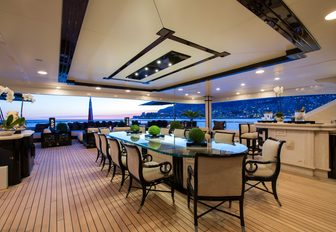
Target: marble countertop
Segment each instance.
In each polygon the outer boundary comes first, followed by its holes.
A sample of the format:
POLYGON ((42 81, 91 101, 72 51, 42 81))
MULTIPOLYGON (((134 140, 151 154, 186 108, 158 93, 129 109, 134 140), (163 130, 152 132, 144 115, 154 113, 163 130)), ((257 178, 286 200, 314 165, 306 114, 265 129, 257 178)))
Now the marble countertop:
POLYGON ((336 131, 336 124, 324 123, 308 124, 304 124, 286 123, 255 123, 256 127, 259 128, 281 129, 294 130, 306 130, 325 131, 336 131))
POLYGON ((20 139, 24 137, 28 137, 32 135, 35 132, 31 130, 25 130, 20 133, 22 134, 16 134, 9 136, 0 136, 0 140, 13 140, 20 139))

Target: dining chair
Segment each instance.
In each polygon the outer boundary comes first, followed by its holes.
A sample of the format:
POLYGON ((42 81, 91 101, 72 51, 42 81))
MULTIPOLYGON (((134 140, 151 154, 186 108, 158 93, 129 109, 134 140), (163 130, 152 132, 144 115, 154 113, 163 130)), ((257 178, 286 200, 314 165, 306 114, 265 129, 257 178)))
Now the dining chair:
POLYGON ((214 135, 214 139, 216 143, 220 143, 233 144, 234 142, 235 133, 233 132, 228 132, 220 131, 216 131, 214 135))
POLYGON ((108 160, 108 168, 107 175, 108 175, 111 169, 112 164, 112 160, 110 155, 109 152, 109 146, 107 140, 106 135, 102 134, 99 134, 99 136, 101 143, 101 149, 103 160, 102 166, 101 170, 103 170, 106 163, 106 160, 108 160))
POLYGON ((126 154, 123 153, 122 150, 121 146, 119 141, 113 138, 108 138, 109 150, 112 161, 113 169, 111 181, 111 183, 116 173, 116 169, 119 168, 121 172, 121 178, 122 176, 121 185, 119 191, 121 190, 125 180, 126 180, 126 173, 127 169, 126 158, 126 154))
POLYGON ((130 129, 130 127, 115 127, 111 130, 114 132, 125 131, 129 131, 130 129))
POLYGON ((258 189, 274 195, 275 200, 278 202, 279 206, 281 206, 281 202, 279 200, 277 192, 277 180, 280 173, 281 165, 281 158, 280 160, 282 148, 285 141, 278 140, 273 138, 269 138, 263 143, 262 154, 262 160, 248 160, 245 165, 247 185, 251 186, 245 190, 247 191, 253 188, 257 188, 258 189), (271 182, 272 192, 268 190, 267 186, 266 186, 265 182, 271 182), (262 184, 265 188, 261 188, 257 185, 262 184), (253 181, 257 183, 251 184, 250 182, 253 181))
POLYGON ((173 133, 175 137, 185 138, 185 129, 174 129, 174 132, 173 133))
POLYGON ((188 165, 187 192, 187 198, 188 208, 190 208, 190 200, 193 199, 193 210, 195 231, 198 231, 198 219, 211 211, 216 210, 230 215, 240 219, 242 231, 245 231, 244 214, 244 195, 245 177, 244 168, 246 156, 246 153, 242 153, 235 155, 223 155, 201 154, 197 153, 195 157, 194 167, 188 165), (239 215, 230 212, 219 207, 227 201, 229 201, 229 205, 231 208, 231 201, 239 201, 239 215), (198 203, 209 208, 209 209, 198 215, 198 203), (220 202, 214 205, 208 204, 208 201, 215 201, 220 202))
POLYGON ((107 135, 111 132, 109 128, 105 127, 106 128, 99 128, 99 131, 102 135, 103 134, 107 135))
POLYGON ((142 193, 142 199, 139 208, 137 212, 139 213, 144 204, 145 200, 147 196, 150 191, 167 192, 171 193, 172 199, 174 203, 174 185, 173 176, 171 173, 172 166, 170 162, 154 163, 148 163, 144 164, 139 148, 137 146, 124 143, 127 152, 127 156, 126 161, 130 179, 128 191, 126 197, 127 198, 132 188, 136 188, 132 186, 133 179, 141 185, 142 193), (165 182, 169 183, 171 187, 171 191, 159 190, 155 188, 155 186, 165 182))
POLYGON ((101 164, 103 160, 103 159, 101 151, 101 144, 100 139, 98 133, 99 132, 93 132, 95 141, 95 146, 97 150, 97 157, 95 162, 98 162, 96 161, 100 158, 98 157, 101 156, 101 164))
POLYGON ((161 128, 160 134, 161 133, 163 135, 170 135, 169 131, 170 132, 171 131, 167 128, 161 128))

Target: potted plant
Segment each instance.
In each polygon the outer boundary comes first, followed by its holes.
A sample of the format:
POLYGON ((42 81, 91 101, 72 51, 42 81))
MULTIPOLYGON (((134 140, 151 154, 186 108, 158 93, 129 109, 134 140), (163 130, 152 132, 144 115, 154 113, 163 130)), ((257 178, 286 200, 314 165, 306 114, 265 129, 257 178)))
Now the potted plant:
POLYGON ((205 142, 204 144, 205 134, 201 129, 197 128, 194 128, 189 131, 189 138, 188 138, 191 142, 192 143, 187 143, 187 146, 194 145, 205 145, 203 144, 207 145, 206 144, 205 142))
POLYGON ((160 128, 158 126, 154 125, 152 125, 152 126, 148 128, 148 133, 153 137, 157 137, 160 133, 160 128))
POLYGON ((183 127, 181 123, 177 121, 172 121, 170 124, 170 131, 169 131, 171 134, 173 130, 174 131, 176 129, 183 129, 183 127))
POLYGON ((274 114, 275 120, 278 122, 283 122, 284 118, 284 114, 282 112, 278 112, 274 114))
POLYGON ((4 119, 0 128, 0 135, 4 136, 8 136, 14 134, 17 128, 24 126, 25 120, 25 118, 23 117, 18 117, 18 113, 16 112, 9 112, 5 120, 4 119))
POLYGON ((139 133, 140 129, 140 127, 138 125, 134 124, 135 125, 131 125, 130 130, 131 133, 139 133))

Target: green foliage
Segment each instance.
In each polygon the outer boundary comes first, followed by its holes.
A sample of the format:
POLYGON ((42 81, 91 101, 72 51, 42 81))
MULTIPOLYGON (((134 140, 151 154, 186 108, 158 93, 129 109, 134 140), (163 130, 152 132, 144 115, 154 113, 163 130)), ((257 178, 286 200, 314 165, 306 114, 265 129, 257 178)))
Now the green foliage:
POLYGON ((133 132, 139 132, 140 131, 140 127, 139 126, 134 124, 135 125, 131 125, 130 130, 133 132))
POLYGON ((159 149, 161 145, 160 141, 149 141, 148 144, 152 149, 159 149))
POLYGON ((185 116, 191 120, 189 121, 193 121, 194 118, 203 117, 203 114, 202 114, 198 111, 186 110, 188 111, 184 111, 182 114, 182 116, 185 116))
POLYGON ((170 124, 170 130, 179 129, 183 129, 183 127, 180 122, 176 121, 172 121, 170 124))
POLYGON ((62 133, 68 132, 68 127, 66 123, 58 123, 56 127, 57 130, 62 133))
POLYGON ((25 122, 25 118, 24 117, 20 118, 19 118, 15 120, 14 119, 13 115, 9 115, 6 120, 3 120, 2 128, 3 127, 5 129, 11 129, 15 127, 16 126, 23 126, 25 122))
POLYGON ((137 134, 132 134, 131 137, 130 137, 133 142, 135 142, 139 140, 140 138, 141 137, 137 134))
POLYGON ((201 129, 197 128, 194 128, 190 130, 189 135, 189 139, 193 141, 194 143, 198 144, 203 142, 205 138, 205 134, 201 129))
POLYGON ((153 124, 150 128, 149 126, 148 133, 155 136, 160 134, 160 128, 158 126, 154 125, 153 124))

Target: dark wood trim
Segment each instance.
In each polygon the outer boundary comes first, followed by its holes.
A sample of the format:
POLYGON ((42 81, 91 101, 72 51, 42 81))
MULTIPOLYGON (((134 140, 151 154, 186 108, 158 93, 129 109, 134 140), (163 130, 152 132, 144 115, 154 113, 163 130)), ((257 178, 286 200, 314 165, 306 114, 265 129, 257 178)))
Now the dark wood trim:
POLYGON ((68 76, 69 71, 71 66, 72 60, 76 47, 82 25, 89 0, 63 0, 62 9, 61 37, 60 46, 59 69, 58 77, 58 81, 63 83, 67 82, 68 76))

